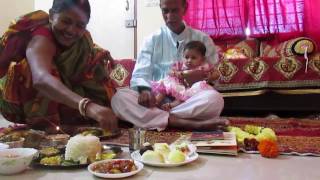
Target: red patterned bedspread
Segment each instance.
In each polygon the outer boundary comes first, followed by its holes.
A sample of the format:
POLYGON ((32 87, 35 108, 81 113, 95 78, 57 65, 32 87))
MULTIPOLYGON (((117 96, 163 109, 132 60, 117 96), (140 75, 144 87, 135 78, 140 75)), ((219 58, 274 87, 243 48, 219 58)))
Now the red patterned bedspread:
POLYGON ((268 57, 261 57, 253 59, 233 59, 220 62, 218 68, 222 76, 222 77, 216 87, 219 91, 224 93, 233 92, 238 92, 260 90, 272 90, 305 89, 312 89, 317 88, 318 93, 320 93, 320 60, 317 56, 309 58, 308 65, 303 57, 291 56, 293 57, 276 57, 272 58, 268 57))

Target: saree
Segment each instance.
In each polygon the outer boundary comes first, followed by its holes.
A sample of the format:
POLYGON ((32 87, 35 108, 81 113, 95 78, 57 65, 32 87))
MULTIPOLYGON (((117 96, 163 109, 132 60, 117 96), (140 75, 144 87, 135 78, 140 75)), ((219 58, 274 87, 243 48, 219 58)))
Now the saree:
MULTIPOLYGON (((28 42, 31 40, 33 31, 39 27, 49 25, 48 14, 42 11, 36 11, 20 17, 15 21, 12 22, 8 29, 0 39, 0 110, 2 115, 8 120, 15 123, 25 123, 32 126, 40 127, 74 122, 80 123, 78 119, 82 119, 78 111, 65 106, 45 97, 32 87, 32 75, 25 55, 28 42)), ((90 33, 87 31, 82 38, 77 41, 68 49, 56 55, 52 64, 52 69, 51 74, 60 80, 69 89, 83 97, 89 98, 96 103, 105 106, 109 106, 111 98, 115 91, 109 77, 108 72, 109 66, 105 59, 107 51, 102 49, 93 43, 90 33)))

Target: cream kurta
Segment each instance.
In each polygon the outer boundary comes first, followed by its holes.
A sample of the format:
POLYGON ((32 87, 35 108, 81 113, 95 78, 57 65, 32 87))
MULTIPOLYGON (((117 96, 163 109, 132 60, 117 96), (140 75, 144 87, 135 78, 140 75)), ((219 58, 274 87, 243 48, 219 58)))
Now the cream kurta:
MULTIPOLYGON (((112 99, 111 104, 113 110, 118 117, 132 123, 136 126, 145 128, 162 130, 167 127, 168 122, 169 112, 167 112, 157 108, 147 108, 138 104, 138 99, 139 93, 136 91, 138 86, 146 87, 150 87, 150 81, 157 81, 166 77, 171 67, 174 62, 182 60, 184 45, 191 41, 195 41, 195 40, 203 42, 207 48, 206 57, 211 63, 216 64, 216 52, 214 44, 210 37, 201 31, 195 30, 187 26, 183 32, 178 35, 174 33, 168 28, 165 26, 158 31, 146 39, 138 57, 132 77, 131 82, 131 89, 119 89, 112 99)), ((200 120, 213 120, 220 115, 224 105, 224 101, 221 94, 214 90, 207 90, 195 95, 181 104, 173 108, 170 113, 180 118, 200 120)))

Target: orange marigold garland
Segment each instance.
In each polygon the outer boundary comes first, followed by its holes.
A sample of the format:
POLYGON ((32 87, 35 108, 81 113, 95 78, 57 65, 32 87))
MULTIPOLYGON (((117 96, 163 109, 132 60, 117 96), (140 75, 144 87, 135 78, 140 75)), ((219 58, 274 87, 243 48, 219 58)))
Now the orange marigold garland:
POLYGON ((279 149, 276 141, 270 140, 263 140, 259 142, 258 149, 261 155, 261 156, 269 158, 276 158, 279 154, 279 149))

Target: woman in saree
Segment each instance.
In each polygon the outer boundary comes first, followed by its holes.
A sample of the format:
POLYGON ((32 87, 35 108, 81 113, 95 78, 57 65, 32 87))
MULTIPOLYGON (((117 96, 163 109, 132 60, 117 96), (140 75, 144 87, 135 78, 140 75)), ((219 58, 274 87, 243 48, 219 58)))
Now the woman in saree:
POLYGON ((114 92, 107 75, 108 65, 112 64, 112 58, 109 52, 98 47, 93 43, 90 34, 86 29, 88 23, 90 18, 90 5, 88 0, 54 0, 51 8, 48 14, 42 11, 36 11, 20 17, 17 21, 13 22, 0 40, 0 110, 2 115, 8 120, 15 123, 24 123, 36 129, 45 129, 49 130, 63 124, 80 124, 87 121, 98 122, 101 127, 105 129, 114 130, 117 128, 117 119, 109 105, 109 101, 114 92))

